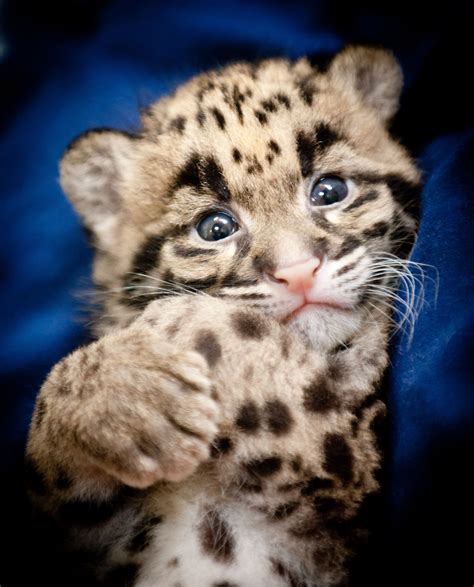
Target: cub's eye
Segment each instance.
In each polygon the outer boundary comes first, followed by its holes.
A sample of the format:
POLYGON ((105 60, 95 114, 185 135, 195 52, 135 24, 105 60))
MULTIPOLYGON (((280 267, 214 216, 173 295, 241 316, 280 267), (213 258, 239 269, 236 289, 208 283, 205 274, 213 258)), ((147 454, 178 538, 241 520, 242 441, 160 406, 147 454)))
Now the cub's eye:
POLYGON ((196 226, 196 230, 201 238, 207 241, 215 241, 224 239, 236 232, 239 228, 236 220, 229 214, 225 212, 215 212, 201 219, 196 226))
POLYGON ((345 181, 335 176, 329 176, 320 179, 312 185, 310 196, 310 203, 314 206, 327 206, 341 201, 347 197, 348 193, 348 187, 345 181))

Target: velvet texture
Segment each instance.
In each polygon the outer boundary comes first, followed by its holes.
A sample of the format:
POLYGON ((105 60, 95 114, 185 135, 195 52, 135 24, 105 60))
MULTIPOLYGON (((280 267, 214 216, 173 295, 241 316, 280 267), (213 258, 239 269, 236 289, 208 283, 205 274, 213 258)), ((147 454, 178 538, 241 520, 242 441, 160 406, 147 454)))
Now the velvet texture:
POLYGON ((9 539, 1 554, 0 582, 1 586, 38 584, 42 557, 37 554, 19 567, 11 563, 31 540, 21 486, 21 457, 36 394, 53 363, 87 340, 85 303, 73 295, 89 286, 91 255, 74 212, 61 194, 57 180, 58 159, 71 138, 90 127, 107 126, 129 129, 138 124, 137 108, 164 94, 196 72, 237 60, 334 52, 351 41, 391 47, 402 64, 406 81, 401 110, 393 128, 417 157, 425 173, 420 234, 412 259, 436 266, 440 278, 436 303, 433 282, 426 280, 426 302, 419 315, 412 343, 405 335, 393 338, 392 365, 388 378, 389 427, 386 487, 379 527, 357 576, 361 585, 471 585, 474 579, 474 567, 469 562, 469 546, 472 542, 472 483, 469 479, 473 460, 474 264, 473 227, 474 213, 474 137, 468 19, 456 2, 441 6, 410 6, 363 3, 284 1, 169 2, 124 0, 107 2, 73 0, 60 4, 19 0, 3 4, 4 25, 0 42, 1 101, 0 113, 1 255, 2 286, 0 290, 1 466, 3 499, 0 503, 2 536, 9 539))

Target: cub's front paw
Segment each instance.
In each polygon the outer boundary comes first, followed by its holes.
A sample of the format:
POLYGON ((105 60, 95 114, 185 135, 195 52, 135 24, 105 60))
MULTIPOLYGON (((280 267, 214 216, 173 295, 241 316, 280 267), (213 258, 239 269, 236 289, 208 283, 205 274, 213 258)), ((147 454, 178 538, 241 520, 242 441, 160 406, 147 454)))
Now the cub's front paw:
POLYGON ((142 489, 160 480, 179 481, 191 474, 199 464, 209 457, 210 444, 217 432, 219 409, 213 395, 206 362, 200 355, 192 351, 178 351, 162 342, 159 335, 151 329, 131 328, 106 337, 95 344, 82 350, 86 352, 95 348, 100 358, 91 380, 85 382, 82 390, 83 402, 82 412, 75 428, 75 442, 93 464, 128 485, 142 489))

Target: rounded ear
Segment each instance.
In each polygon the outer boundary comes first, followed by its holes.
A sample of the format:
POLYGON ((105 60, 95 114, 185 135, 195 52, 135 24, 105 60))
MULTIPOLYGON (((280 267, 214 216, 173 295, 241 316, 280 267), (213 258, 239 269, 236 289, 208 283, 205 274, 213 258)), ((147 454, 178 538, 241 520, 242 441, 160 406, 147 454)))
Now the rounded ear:
POLYGON ((384 123, 388 123, 398 109, 400 95, 403 83, 403 77, 401 68, 392 53, 386 50, 361 46, 350 46, 338 54, 334 59, 329 70, 331 80, 349 90, 356 91, 363 103, 367 105, 375 111, 384 123))
POLYGON ((105 246, 115 232, 122 210, 121 185, 129 167, 137 136, 115 130, 103 128, 89 130, 74 140, 65 151, 60 164, 60 181, 62 188, 80 216, 86 229, 90 232, 97 243, 105 246))

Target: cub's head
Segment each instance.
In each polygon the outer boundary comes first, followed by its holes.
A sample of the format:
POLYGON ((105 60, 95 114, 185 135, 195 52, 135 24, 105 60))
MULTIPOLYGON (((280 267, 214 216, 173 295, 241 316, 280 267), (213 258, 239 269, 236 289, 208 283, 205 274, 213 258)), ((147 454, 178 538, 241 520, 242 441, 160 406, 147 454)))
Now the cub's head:
POLYGON ((382 314, 395 286, 395 280, 412 246, 415 232, 419 173, 404 149, 390 136, 387 127, 397 108, 402 83, 401 70, 392 55, 382 50, 353 47, 340 52, 324 70, 306 61, 268 60, 255 65, 242 63, 198 76, 169 96, 152 105, 143 116, 142 129, 134 135, 106 129, 90 131, 79 137, 66 152, 61 163, 61 183, 92 237, 96 252, 94 278, 104 295, 108 323, 104 317, 100 333, 111 323, 125 325, 157 297, 196 292, 238 300, 242 304, 255 306, 305 333, 316 344, 333 345, 353 334, 363 321, 382 314))

